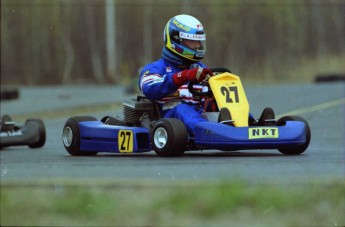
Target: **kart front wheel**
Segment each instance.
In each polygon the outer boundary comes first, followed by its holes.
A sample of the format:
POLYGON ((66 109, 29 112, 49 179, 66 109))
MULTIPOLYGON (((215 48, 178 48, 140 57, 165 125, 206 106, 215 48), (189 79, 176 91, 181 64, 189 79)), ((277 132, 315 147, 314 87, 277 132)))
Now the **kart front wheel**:
POLYGON ((46 139, 46 131, 44 123, 41 119, 28 119, 25 124, 25 125, 30 122, 33 122, 37 124, 38 126, 38 130, 37 132, 38 136, 38 140, 36 142, 28 144, 29 148, 38 148, 42 147, 45 143, 46 139))
POLYGON ((98 120, 94 117, 86 116, 77 116, 68 119, 63 129, 62 138, 64 146, 68 153, 73 156, 92 156, 97 154, 97 152, 83 151, 80 150, 80 133, 79 124, 80 122, 91 121, 96 121, 98 120))
POLYGON ((153 148, 158 155, 164 157, 173 157, 180 156, 184 153, 186 146, 188 135, 187 130, 185 126, 180 120, 172 118, 165 118, 158 121, 154 126, 152 133, 152 144, 153 148))
POLYGON ((288 155, 297 155, 302 153, 306 150, 310 143, 311 137, 311 131, 308 123, 304 118, 297 116, 286 116, 281 118, 277 121, 276 126, 280 126, 285 125, 287 121, 300 121, 304 123, 305 125, 306 139, 305 143, 294 147, 284 148, 277 149, 282 153, 288 155))

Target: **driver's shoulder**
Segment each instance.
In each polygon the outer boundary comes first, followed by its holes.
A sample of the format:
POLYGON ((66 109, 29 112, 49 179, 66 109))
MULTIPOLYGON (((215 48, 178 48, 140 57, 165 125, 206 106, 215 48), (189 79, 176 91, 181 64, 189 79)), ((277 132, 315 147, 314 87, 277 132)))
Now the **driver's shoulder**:
POLYGON ((142 74, 158 74, 163 75, 164 73, 165 65, 161 58, 159 60, 152 62, 146 65, 142 68, 142 74))
POLYGON ((200 62, 195 63, 199 65, 198 66, 203 68, 207 68, 207 67, 204 63, 200 62))

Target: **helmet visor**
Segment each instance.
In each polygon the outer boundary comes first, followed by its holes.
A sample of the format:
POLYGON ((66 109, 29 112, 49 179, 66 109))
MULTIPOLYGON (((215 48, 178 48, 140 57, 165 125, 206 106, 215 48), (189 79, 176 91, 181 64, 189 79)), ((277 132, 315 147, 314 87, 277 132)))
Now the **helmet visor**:
POLYGON ((179 36, 183 45, 188 48, 193 50, 198 51, 196 50, 206 51, 206 38, 205 34, 192 34, 181 32, 180 31, 179 36))

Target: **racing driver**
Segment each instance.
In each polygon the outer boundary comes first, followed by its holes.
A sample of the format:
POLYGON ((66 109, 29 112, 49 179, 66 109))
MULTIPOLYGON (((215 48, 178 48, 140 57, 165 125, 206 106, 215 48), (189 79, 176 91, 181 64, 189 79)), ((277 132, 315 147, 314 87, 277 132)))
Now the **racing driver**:
MULTIPOLYGON (((188 15, 177 15, 168 21, 164 29, 164 45, 162 53, 162 57, 158 60, 143 67, 141 71, 139 83, 140 89, 148 99, 156 101, 159 106, 162 118, 176 118, 182 121, 187 128, 189 134, 194 136, 194 128, 197 123, 207 120, 201 116, 203 110, 201 101, 199 97, 195 97, 188 91, 188 82, 195 81, 201 82, 209 77, 213 75, 212 71, 205 66, 201 61, 204 57, 206 52, 206 37, 204 29, 199 20, 192 16, 188 15)), ((199 85, 194 85, 194 89, 200 91, 204 89, 203 86, 197 83, 199 85)))

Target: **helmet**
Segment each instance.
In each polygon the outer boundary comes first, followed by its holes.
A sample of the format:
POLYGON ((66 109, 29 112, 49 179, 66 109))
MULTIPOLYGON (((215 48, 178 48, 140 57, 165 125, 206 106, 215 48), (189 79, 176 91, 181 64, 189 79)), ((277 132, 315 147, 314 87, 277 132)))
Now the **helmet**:
POLYGON ((192 62, 197 62, 203 59, 206 52, 206 36, 202 25, 199 20, 192 16, 186 15, 177 15, 169 20, 166 25, 164 31, 164 36, 165 48, 172 52, 176 57, 181 58, 182 61, 188 60, 192 62))

